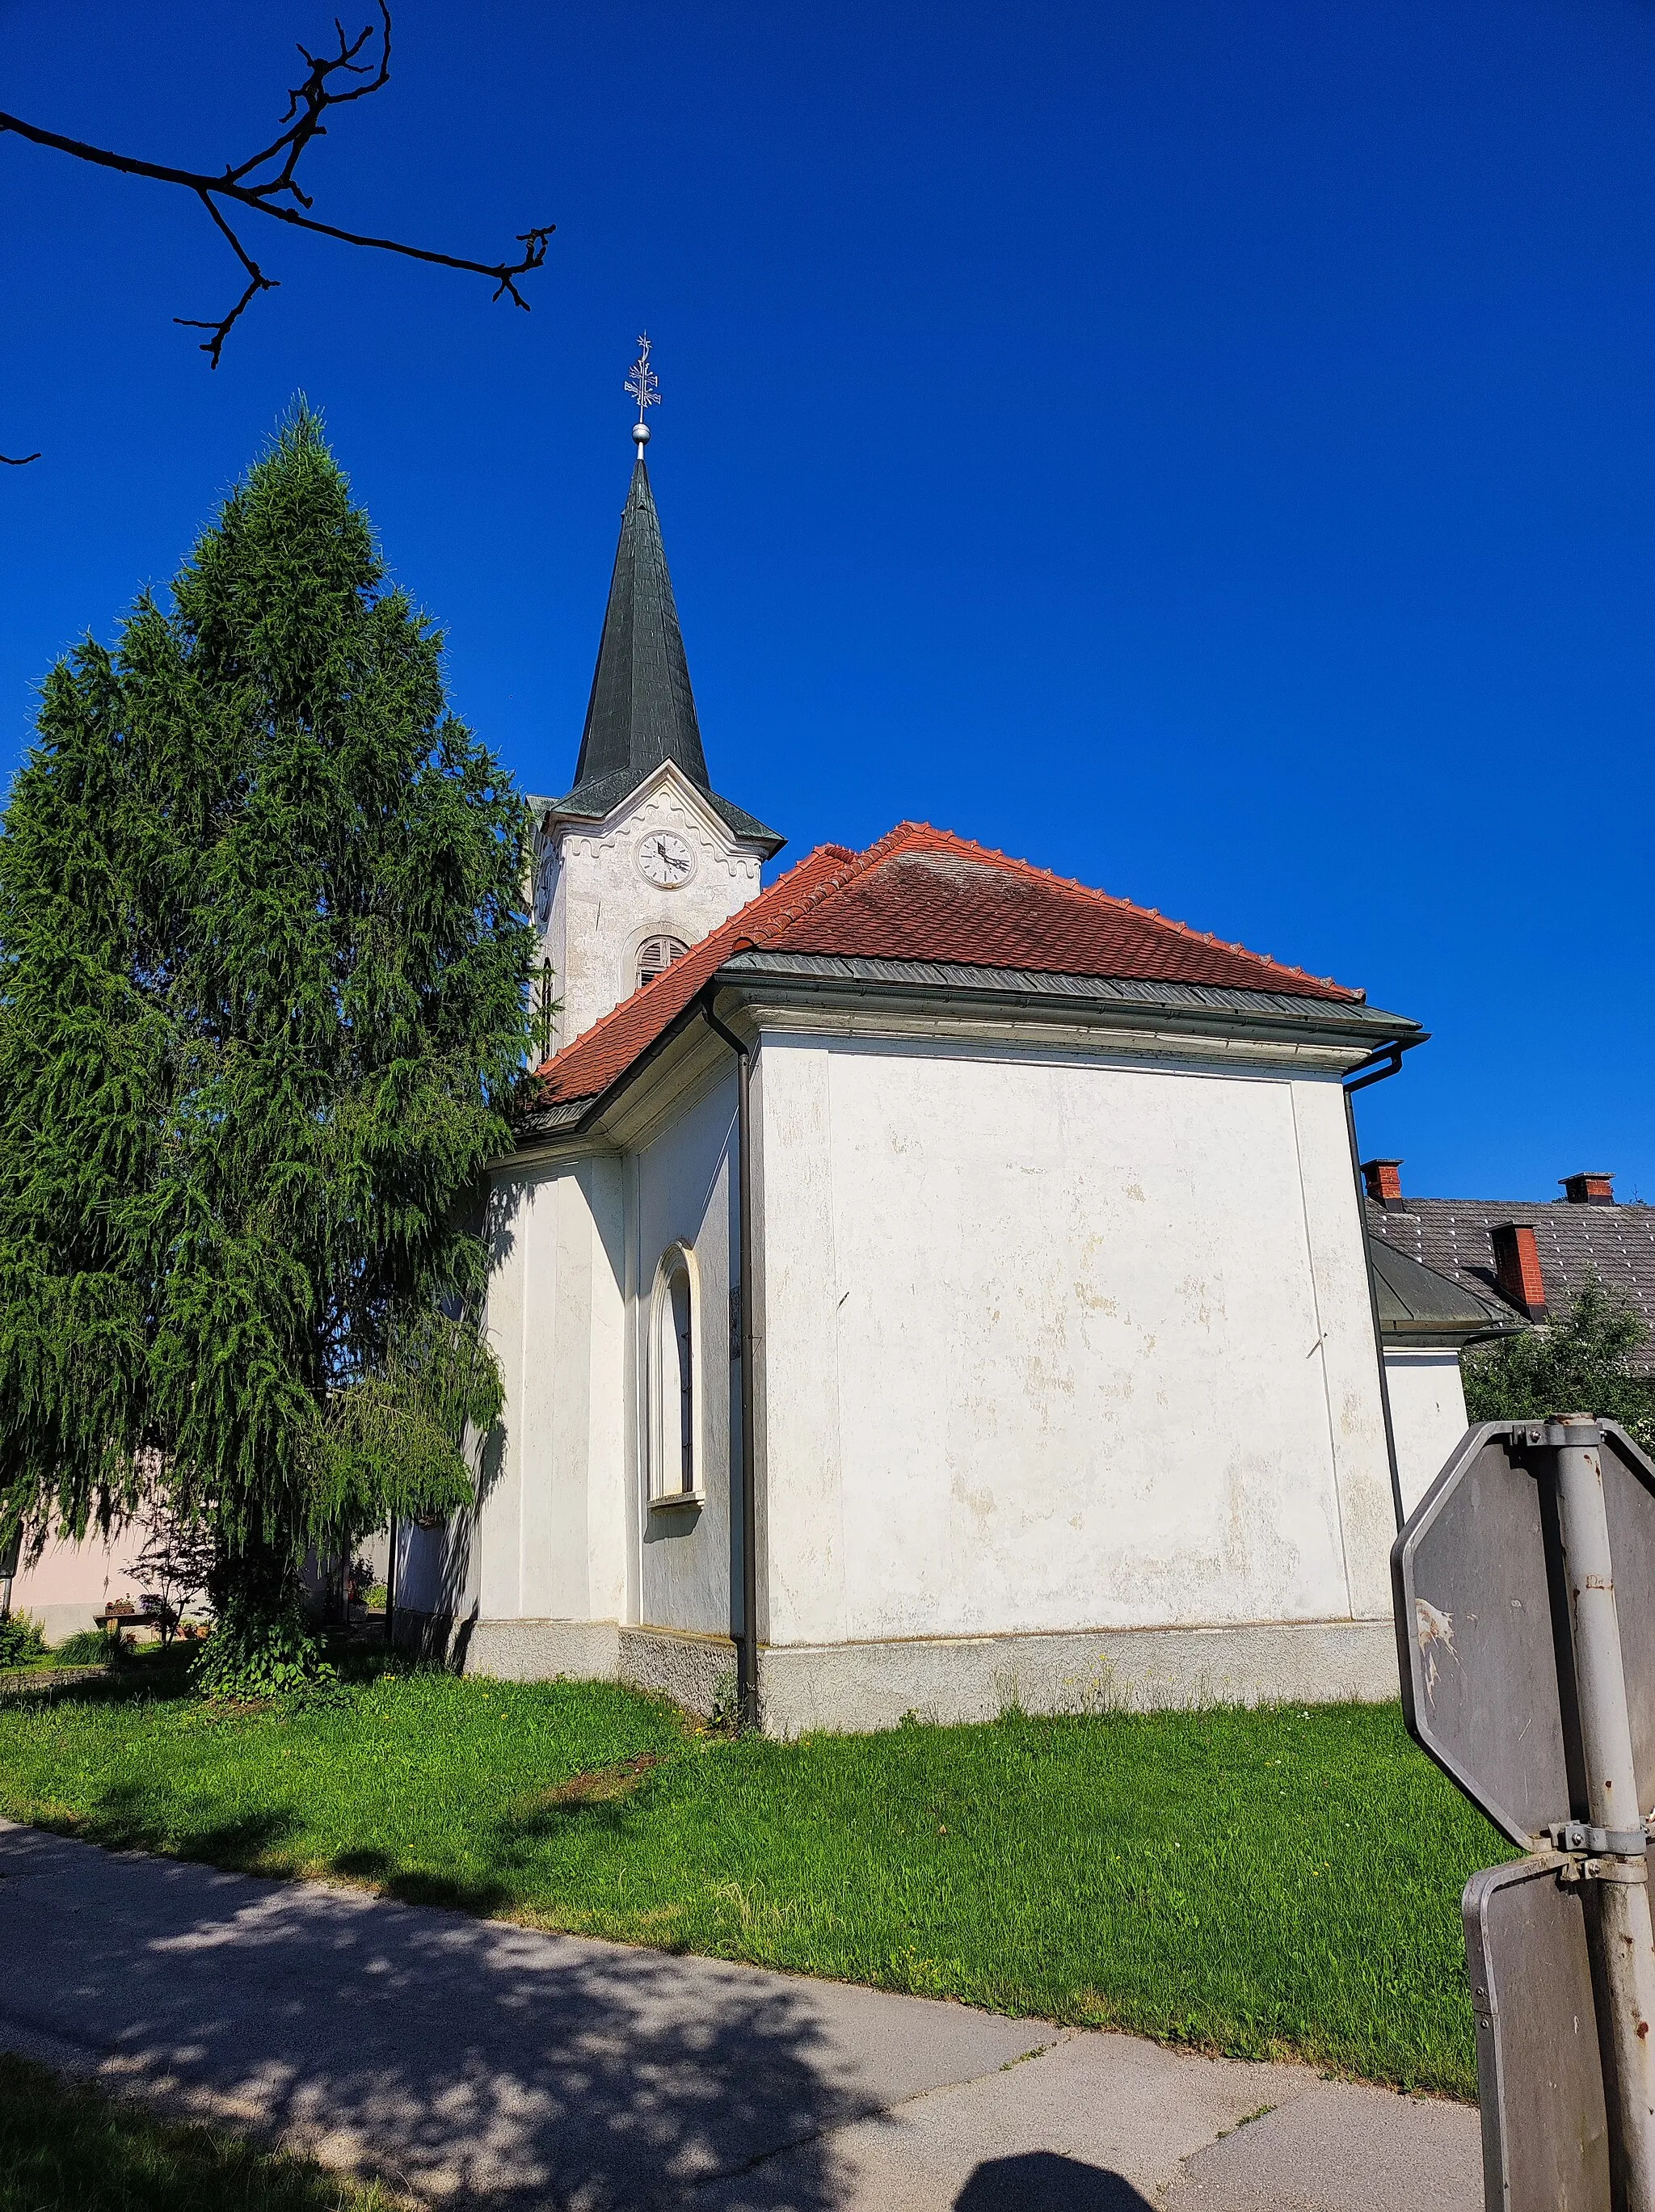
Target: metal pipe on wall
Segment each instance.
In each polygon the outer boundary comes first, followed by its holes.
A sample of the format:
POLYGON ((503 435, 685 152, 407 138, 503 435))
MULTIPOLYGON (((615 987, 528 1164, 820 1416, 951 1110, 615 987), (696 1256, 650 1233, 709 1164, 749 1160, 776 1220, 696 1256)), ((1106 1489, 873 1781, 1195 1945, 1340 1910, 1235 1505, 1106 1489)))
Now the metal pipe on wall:
POLYGON ((1383 1423, 1393 1497, 1396 1525, 1399 1531, 1407 1518, 1403 1498, 1371 1243, 1368 1236, 1354 1109, 1354 1093, 1399 1073, 1403 1053, 1428 1040, 1428 1032, 1414 1038, 1392 1042, 1349 1073, 1343 1084, 1353 1183, 1355 1192, 1377 1365, 1383 1423))

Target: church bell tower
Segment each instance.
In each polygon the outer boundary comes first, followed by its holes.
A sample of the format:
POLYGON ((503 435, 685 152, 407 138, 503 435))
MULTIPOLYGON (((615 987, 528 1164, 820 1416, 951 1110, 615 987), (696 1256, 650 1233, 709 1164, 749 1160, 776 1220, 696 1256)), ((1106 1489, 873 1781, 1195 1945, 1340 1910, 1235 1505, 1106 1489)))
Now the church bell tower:
POLYGON ((566 1045, 758 894, 761 866, 785 841, 712 789, 645 453, 651 434, 644 415, 659 397, 646 337, 626 385, 640 411, 632 434, 637 447, 573 788, 562 798, 536 801, 535 911, 559 1009, 552 1024, 552 1049, 566 1045))

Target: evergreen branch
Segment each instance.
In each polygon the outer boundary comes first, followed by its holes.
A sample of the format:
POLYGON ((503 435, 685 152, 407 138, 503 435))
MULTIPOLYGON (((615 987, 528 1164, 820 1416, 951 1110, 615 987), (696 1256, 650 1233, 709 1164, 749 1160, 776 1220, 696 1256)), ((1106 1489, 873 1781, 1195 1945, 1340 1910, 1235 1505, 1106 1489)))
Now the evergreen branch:
MULTIPOLYGON (((307 212, 313 204, 297 179, 298 164, 314 138, 326 134, 325 112, 376 93, 389 82, 392 27, 388 0, 378 0, 380 19, 350 40, 336 18, 337 52, 317 54, 298 46, 308 70, 301 84, 289 88, 284 130, 265 148, 213 173, 149 161, 81 141, 0 110, 0 131, 119 173, 167 184, 189 191, 206 208, 237 255, 248 277, 247 288, 228 313, 218 319, 173 318, 182 326, 203 328, 212 333, 202 347, 215 369, 229 331, 258 292, 276 288, 244 247, 223 212, 225 203, 343 243, 494 279, 496 301, 504 294, 526 312, 529 307, 516 281, 543 266, 553 224, 537 226, 516 237, 521 257, 493 263, 329 224, 307 212), (378 40, 378 60, 361 58, 378 40)), ((39 454, 16 459, 0 455, 9 465, 23 465, 39 454)))

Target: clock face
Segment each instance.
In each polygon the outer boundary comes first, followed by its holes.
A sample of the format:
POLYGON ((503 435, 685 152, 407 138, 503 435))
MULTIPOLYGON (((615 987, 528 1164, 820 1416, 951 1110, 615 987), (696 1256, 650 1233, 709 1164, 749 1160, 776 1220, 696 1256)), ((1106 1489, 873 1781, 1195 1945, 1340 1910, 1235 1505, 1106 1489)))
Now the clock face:
POLYGON ((644 837, 639 853, 639 866, 646 881, 660 888, 674 888, 688 883, 694 873, 694 856, 689 845, 683 838, 672 831, 652 831, 644 837))

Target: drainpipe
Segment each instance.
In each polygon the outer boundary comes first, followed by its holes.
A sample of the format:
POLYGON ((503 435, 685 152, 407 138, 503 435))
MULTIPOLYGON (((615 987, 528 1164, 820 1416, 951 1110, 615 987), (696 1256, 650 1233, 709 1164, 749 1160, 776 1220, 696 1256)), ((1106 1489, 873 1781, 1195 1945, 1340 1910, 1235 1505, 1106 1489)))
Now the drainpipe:
POLYGON ((701 999, 701 1010, 711 1030, 737 1055, 738 1079, 738 1159, 741 1356, 741 1585, 740 1629, 737 1636, 738 1719, 743 1728, 757 1728, 760 1719, 758 1670, 755 1401, 755 1301, 753 1293, 750 1090, 752 1056, 749 1047, 713 1012, 710 991, 701 999))
POLYGON ((1429 1040, 1428 1032, 1416 1036, 1391 1042, 1353 1069, 1343 1084, 1353 1183, 1356 1196, 1388 1462, 1391 1484, 1396 1525, 1399 1530, 1405 1520, 1387 1378, 1375 1273, 1367 1222, 1365 1195, 1361 1182, 1353 1101, 1355 1093, 1399 1073, 1403 1053, 1429 1040))

